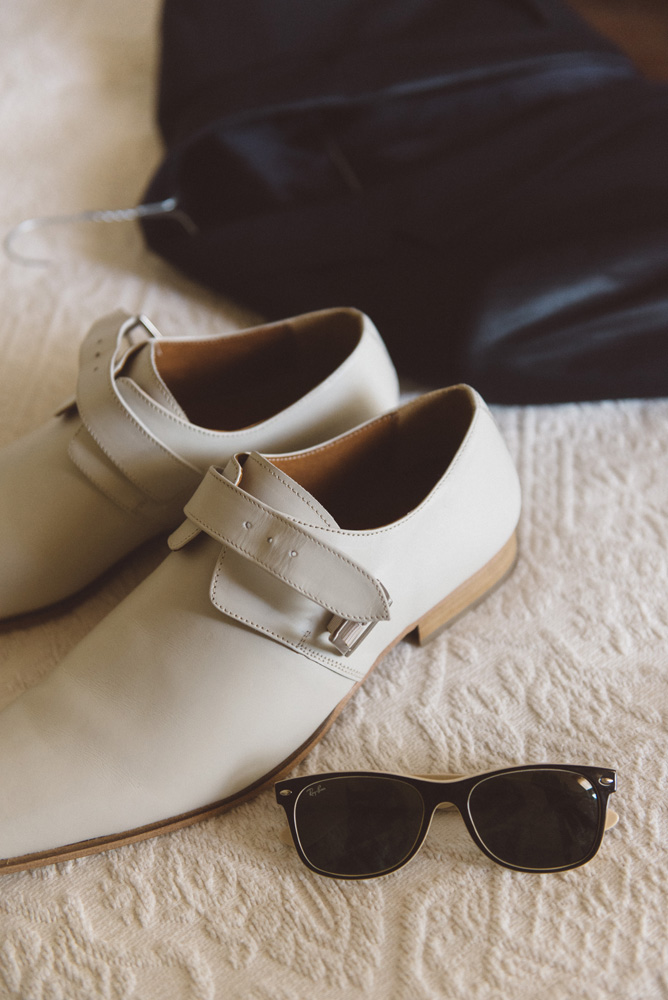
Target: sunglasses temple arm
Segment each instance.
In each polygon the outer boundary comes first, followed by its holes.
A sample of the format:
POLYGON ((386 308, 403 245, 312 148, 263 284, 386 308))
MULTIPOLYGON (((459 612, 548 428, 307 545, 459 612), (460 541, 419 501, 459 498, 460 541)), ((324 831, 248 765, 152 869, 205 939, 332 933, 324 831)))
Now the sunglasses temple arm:
POLYGON ((287 846, 294 846, 292 835, 289 826, 285 826, 281 828, 279 834, 279 838, 281 842, 287 846))
POLYGON ((619 814, 615 811, 609 808, 608 807, 606 814, 605 826, 604 828, 606 831, 613 828, 618 823, 619 819, 619 814))

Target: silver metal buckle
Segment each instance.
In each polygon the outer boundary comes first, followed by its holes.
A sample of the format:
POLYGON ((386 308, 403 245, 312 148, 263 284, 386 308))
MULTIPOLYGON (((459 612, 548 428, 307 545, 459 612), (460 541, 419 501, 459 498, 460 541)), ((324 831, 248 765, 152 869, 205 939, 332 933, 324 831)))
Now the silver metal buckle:
POLYGON ((377 622, 368 623, 351 621, 335 615, 328 624, 329 637, 330 641, 340 653, 349 656, 358 647, 377 622))
MULTIPOLYGON (((138 314, 136 317, 136 325, 141 325, 146 330, 149 335, 149 339, 163 339, 160 332, 147 316, 143 314, 138 314)), ((129 330, 128 333, 132 331, 129 330)))
MULTIPOLYGON (((362 642, 377 623, 376 621, 370 622, 357 622, 334 615, 326 626, 330 634, 329 639, 336 649, 345 656, 349 656, 362 642)), ((390 596, 383 584, 377 581, 382 589, 389 606, 392 602, 390 596)))
MULTIPOLYGON (((133 350, 140 344, 146 343, 153 339, 162 339, 162 334, 148 318, 141 313, 128 318, 123 325, 125 326, 121 342, 114 357, 114 376, 119 374, 133 350)), ((54 416, 62 415, 76 406, 76 395, 73 394, 61 404, 55 412, 54 416)))

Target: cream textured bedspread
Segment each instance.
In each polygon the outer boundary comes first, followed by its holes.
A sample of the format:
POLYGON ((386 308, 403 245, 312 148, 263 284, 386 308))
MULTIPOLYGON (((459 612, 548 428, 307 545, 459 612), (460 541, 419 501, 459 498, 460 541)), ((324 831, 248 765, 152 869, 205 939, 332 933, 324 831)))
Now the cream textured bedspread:
MULTIPOLYGON (((0 997, 22 1000, 296 1000, 365 997, 375 1000, 604 1000, 657 1000, 668 996, 667 922, 668 644, 668 400, 495 410, 522 477, 521 557, 515 573, 499 591, 424 650, 404 641, 383 662, 300 770, 362 768, 427 772, 481 769, 503 762, 588 762, 617 767, 620 788, 612 803, 622 816, 591 866, 561 875, 519 875, 493 865, 471 845, 455 815, 437 815, 423 852, 403 871, 369 883, 338 883, 310 874, 278 837, 283 819, 270 791, 219 818, 159 839, 89 858, 0 879, 0 997)), ((161 155, 153 118, 157 9, 156 0, 20 0, 0 7, 0 213, 3 232, 26 216, 134 204, 161 155)), ((249 324, 255 317, 200 291, 147 253, 133 224, 83 226, 24 236, 16 249, 53 259, 49 268, 25 267, 0 258, 0 439, 5 443, 43 420, 73 390, 79 341, 93 319, 117 307, 146 312, 167 333, 212 333, 249 324)), ((163 555, 156 545, 108 576, 101 585, 56 614, 0 630, 0 704, 5 705, 45 674, 163 555)))

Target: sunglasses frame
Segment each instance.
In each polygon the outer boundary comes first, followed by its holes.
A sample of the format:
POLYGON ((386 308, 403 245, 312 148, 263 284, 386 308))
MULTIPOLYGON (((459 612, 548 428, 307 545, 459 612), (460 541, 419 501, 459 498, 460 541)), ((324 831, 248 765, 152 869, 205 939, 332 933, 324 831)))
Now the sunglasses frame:
POLYGON ((311 870, 326 877, 350 880, 363 880, 387 875, 405 866, 417 853, 426 839, 435 811, 442 805, 452 805, 458 810, 473 841, 486 856, 499 865, 512 870, 535 874, 567 871, 588 863, 598 851, 606 828, 606 816, 609 796, 617 789, 616 773, 614 769, 591 766, 556 764, 534 764, 498 768, 463 777, 459 776, 424 777, 373 771, 328 772, 286 779, 275 784, 276 801, 284 808, 294 845, 301 860, 311 870), (476 786, 488 778, 516 773, 545 770, 564 771, 586 778, 596 790, 598 806, 598 826, 592 846, 586 857, 574 863, 550 868, 529 868, 517 866, 499 859, 487 848, 477 832, 469 810, 470 796, 476 786), (421 826, 412 849, 399 863, 380 872, 362 875, 340 875, 320 869, 310 862, 301 845, 296 820, 296 811, 300 796, 307 788, 321 781, 347 777, 385 778, 407 783, 419 792, 423 803, 423 816, 421 826))

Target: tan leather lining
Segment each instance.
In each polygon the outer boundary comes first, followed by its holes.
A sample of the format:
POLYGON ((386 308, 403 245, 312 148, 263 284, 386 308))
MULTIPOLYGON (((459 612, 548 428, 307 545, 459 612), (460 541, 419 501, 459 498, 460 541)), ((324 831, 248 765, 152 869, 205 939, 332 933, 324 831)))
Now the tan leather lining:
POLYGON ((352 352, 360 341, 364 317, 354 309, 333 309, 268 325, 228 336, 190 342, 162 340, 155 345, 155 362, 160 375, 190 420, 200 426, 219 431, 239 430, 265 420, 294 403, 328 377, 352 352))
POLYGON ((470 388, 456 385, 446 392, 440 391, 420 397, 400 410, 381 417, 353 433, 300 455, 272 457, 272 463, 299 483, 326 508, 342 528, 350 530, 369 530, 389 524, 408 514, 430 492, 456 454, 469 427, 474 413, 474 401, 470 388))

